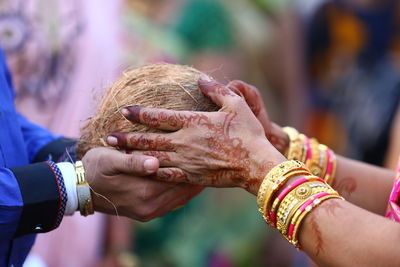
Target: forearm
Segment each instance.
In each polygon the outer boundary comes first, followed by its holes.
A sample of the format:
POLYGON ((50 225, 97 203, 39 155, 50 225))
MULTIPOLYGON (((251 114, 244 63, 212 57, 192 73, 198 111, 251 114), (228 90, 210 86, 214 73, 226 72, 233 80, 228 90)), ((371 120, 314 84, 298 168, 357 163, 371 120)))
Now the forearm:
POLYGON ((338 200, 328 200, 319 206, 306 217, 300 229, 300 243, 303 249, 315 262, 321 266, 400 266, 400 255, 398 252, 398 245, 400 242, 400 226, 389 220, 359 208, 346 201, 338 200))
MULTIPOLYGON (((381 215, 384 215, 386 209, 391 188, 392 188, 395 173, 390 170, 346 158, 336 154, 337 162, 336 174, 333 181, 333 188, 339 192, 346 200, 362 208, 381 215)), ((279 151, 283 154, 287 149, 290 141, 288 136, 278 125, 274 125, 271 131, 276 140, 280 140, 281 145, 279 151)), ((279 147, 277 141, 273 146, 279 147)))
POLYGON ((339 192, 346 200, 360 207, 377 214, 384 215, 387 205, 390 192, 393 185, 393 181, 395 174, 393 171, 361 162, 349 159, 341 156, 337 156, 337 169, 335 179, 332 187, 339 192))

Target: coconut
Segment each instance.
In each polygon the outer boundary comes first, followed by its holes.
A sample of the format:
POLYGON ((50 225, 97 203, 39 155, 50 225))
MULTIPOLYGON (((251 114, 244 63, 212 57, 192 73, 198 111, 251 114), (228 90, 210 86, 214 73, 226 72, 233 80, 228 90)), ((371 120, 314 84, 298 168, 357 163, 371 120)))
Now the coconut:
POLYGON ((81 130, 81 137, 77 146, 78 157, 81 157, 91 148, 102 146, 108 146, 105 140, 108 135, 113 132, 160 132, 159 130, 150 128, 139 124, 135 124, 127 120, 119 111, 124 107, 136 105, 147 107, 177 110, 202 111, 214 111, 219 110, 217 106, 202 94, 198 87, 198 80, 202 72, 188 66, 163 63, 157 63, 143 66, 138 68, 126 70, 105 92, 100 101, 97 111, 93 117, 90 117, 85 125, 81 130))

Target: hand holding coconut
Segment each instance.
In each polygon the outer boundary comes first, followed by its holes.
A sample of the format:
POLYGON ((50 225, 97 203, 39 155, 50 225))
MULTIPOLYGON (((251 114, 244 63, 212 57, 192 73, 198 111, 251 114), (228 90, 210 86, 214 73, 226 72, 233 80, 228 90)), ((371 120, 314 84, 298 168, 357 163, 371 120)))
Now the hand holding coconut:
POLYGON ((199 82, 199 86, 202 92, 221 108, 219 112, 174 111, 163 109, 148 108, 137 106, 129 107, 122 110, 123 115, 132 122, 146 125, 170 133, 115 133, 110 136, 118 138, 118 142, 111 142, 110 145, 134 150, 133 155, 143 155, 154 156, 159 159, 161 168, 157 172, 156 178, 169 182, 184 182, 203 186, 226 187, 241 187, 256 195, 259 187, 265 175, 271 168, 286 159, 266 140, 264 130, 261 124, 254 115, 244 99, 222 84, 202 78, 199 82))
POLYGON ((184 204, 193 197, 201 192, 202 188, 193 186, 186 184, 166 183, 150 179, 146 176, 156 172, 159 164, 156 158, 145 156, 138 156, 125 154, 115 150, 107 148, 95 148, 88 151, 82 160, 86 171, 86 178, 94 193, 92 195, 95 210, 101 212, 115 215, 117 214, 141 221, 146 221, 163 215, 176 207, 184 204))

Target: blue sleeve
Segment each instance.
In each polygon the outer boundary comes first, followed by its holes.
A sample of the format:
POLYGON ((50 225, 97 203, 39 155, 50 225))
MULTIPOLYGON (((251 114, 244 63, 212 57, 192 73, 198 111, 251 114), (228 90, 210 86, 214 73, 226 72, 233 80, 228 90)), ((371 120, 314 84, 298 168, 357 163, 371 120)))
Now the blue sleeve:
POLYGON ((0 229, 0 240, 9 240, 13 238, 19 223, 20 218, 22 211, 23 203, 21 194, 18 183, 10 169, 4 168, 0 168, 0 229))
MULTIPOLYGON (((26 145, 26 149, 28 153, 29 158, 29 162, 34 162, 37 155, 39 151, 52 142, 62 137, 58 136, 52 134, 44 128, 40 126, 30 122, 24 117, 18 113, 18 119, 26 145)), ((42 159, 45 160, 47 159, 42 159)))
POLYGON ((0 167, 0 240, 10 240, 16 237, 28 234, 48 232, 58 227, 64 214, 67 198, 64 181, 61 173, 57 166, 54 162, 47 161, 23 166, 8 168, 0 167))

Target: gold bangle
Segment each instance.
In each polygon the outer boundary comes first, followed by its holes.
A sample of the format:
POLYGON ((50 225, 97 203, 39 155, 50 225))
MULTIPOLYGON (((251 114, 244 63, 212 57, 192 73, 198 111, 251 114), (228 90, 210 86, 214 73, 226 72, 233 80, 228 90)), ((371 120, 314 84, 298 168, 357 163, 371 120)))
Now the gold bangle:
POLYGON ((283 175, 289 171, 295 169, 303 168, 306 170, 304 164, 298 161, 286 161, 277 165, 273 168, 271 170, 265 177, 259 189, 257 196, 257 203, 259 208, 262 208, 265 202, 265 196, 269 187, 270 187, 283 175))
POLYGON ((333 191, 326 183, 311 181, 300 185, 290 192, 283 200, 281 205, 278 209, 277 216, 277 228, 285 237, 289 228, 290 222, 297 210, 299 208, 310 198, 319 193, 333 191), (295 205, 292 205, 295 200, 297 200, 295 205))
POLYGON ((292 236, 292 238, 289 242, 293 244, 296 248, 301 249, 301 246, 298 239, 298 233, 302 223, 305 218, 306 215, 308 214, 316 207, 326 200, 334 198, 344 200, 344 198, 337 194, 337 193, 335 194, 331 194, 315 200, 300 214, 294 223, 294 228, 292 236))
POLYGON ((306 136, 303 134, 299 134, 299 137, 301 141, 302 145, 303 148, 301 153, 301 157, 300 161, 306 164, 306 161, 308 148, 305 139, 306 141, 307 136, 306 136))
POLYGON ((90 187, 85 178, 85 171, 83 166, 82 161, 79 161, 75 162, 75 170, 77 177, 77 183, 76 187, 78 200, 78 207, 81 215, 86 216, 90 215, 94 213, 94 209, 93 204, 91 197, 90 187))
POLYGON ((262 183, 259 190, 257 197, 257 202, 260 212, 263 216, 267 223, 271 225, 271 221, 269 219, 268 212, 266 209, 269 205, 269 203, 274 193, 291 177, 290 173, 294 173, 297 175, 303 174, 308 175, 311 173, 306 169, 304 164, 298 161, 286 161, 276 166, 267 174, 262 183))
POLYGON ((331 150, 330 151, 331 155, 330 160, 327 164, 332 164, 332 169, 330 174, 326 174, 324 178, 324 179, 328 184, 332 186, 333 184, 336 172, 337 160, 335 153, 331 150))
MULTIPOLYGON (((277 197, 276 197, 272 204, 270 209, 270 213, 274 213, 278 211, 277 210, 280 204, 282 203, 283 199, 282 200, 277 197)), ((314 176, 307 176, 305 177, 308 182, 315 181, 317 181, 321 178, 314 176)), ((285 189, 294 190, 294 188, 292 189, 292 185, 288 185, 285 189)), ((304 181, 303 183, 305 183, 304 181)), ((276 227, 275 225, 274 227, 276 227)))
POLYGON ((272 191, 271 192, 267 192, 265 200, 265 202, 263 205, 262 211, 263 217, 268 224, 272 227, 275 227, 275 225, 271 220, 270 215, 270 211, 271 213, 272 209, 268 208, 273 205, 269 205, 277 191, 278 191, 285 185, 287 181, 293 177, 298 176, 307 176, 310 174, 309 171, 305 170, 294 170, 294 171, 286 173, 281 179, 279 184, 274 184, 278 186, 274 186, 272 191))
POLYGON ((322 172, 323 164, 324 164, 320 149, 319 148, 319 144, 317 140, 311 137, 310 142, 310 148, 312 152, 312 156, 311 159, 306 162, 306 165, 312 174, 319 177, 322 177, 322 172))
POLYGON ((300 136, 299 132, 295 129, 291 127, 285 127, 284 126, 283 131, 288 134, 290 140, 288 149, 285 153, 285 157, 290 160, 296 160, 301 161, 303 157, 304 151, 304 143, 300 136))
POLYGON ((309 197, 311 197, 316 194, 327 191, 327 187, 324 183, 318 182, 308 182, 301 185, 293 191, 283 200, 281 205, 278 209, 277 216, 277 221, 276 226, 279 231, 285 236, 290 223, 291 219, 298 208, 307 201, 309 197))

